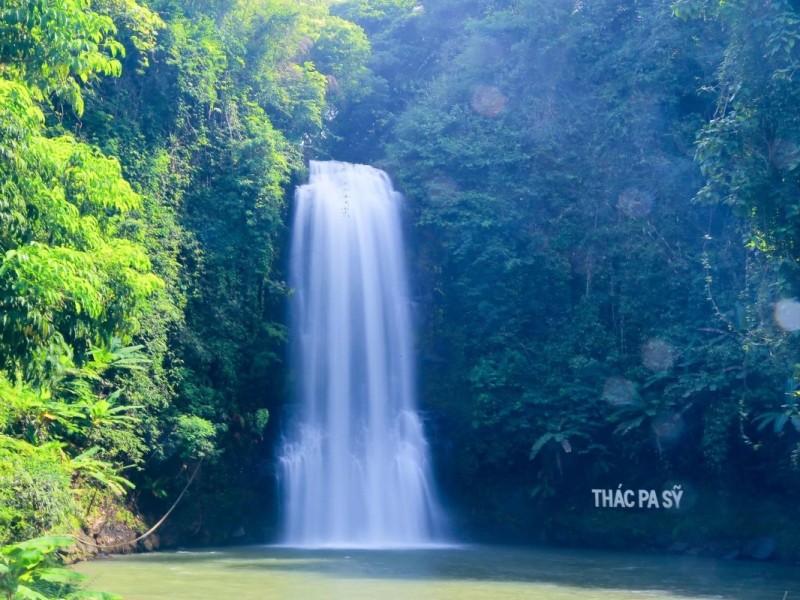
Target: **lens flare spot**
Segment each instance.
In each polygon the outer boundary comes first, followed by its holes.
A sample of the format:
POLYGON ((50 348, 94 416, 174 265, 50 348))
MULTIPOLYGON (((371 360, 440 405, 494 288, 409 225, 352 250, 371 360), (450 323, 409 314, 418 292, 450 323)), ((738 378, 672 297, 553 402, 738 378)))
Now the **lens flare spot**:
POLYGON ((643 365, 652 371, 656 372, 668 370, 674 363, 675 352, 673 347, 668 343, 659 339, 650 339, 642 347, 641 355, 643 365))
POLYGON ((663 446, 670 446, 676 443, 681 439, 684 432, 685 426, 683 419, 681 415, 670 410, 666 410, 658 413, 654 418, 652 422, 652 427, 654 432, 659 439, 659 443, 663 446))
POLYGON ((506 104, 506 98, 495 86, 477 86, 472 92, 470 103, 473 110, 480 115, 488 117, 495 117, 505 110, 506 104))
POLYGON ((771 161, 780 169, 786 171, 794 171, 800 164, 800 148, 794 143, 784 140, 777 140, 772 144, 771 151, 771 161))
POLYGON ((445 176, 438 176, 440 177, 435 177, 426 182, 425 187, 429 195, 434 198, 444 198, 455 197, 459 192, 459 186, 453 179, 445 176))
POLYGON ((635 389, 632 383, 626 379, 619 377, 611 377, 605 381, 602 398, 614 406, 620 406, 630 404, 634 401, 636 394, 635 389))
POLYGON ((632 218, 643 218, 650 214, 654 201, 651 193, 633 187, 623 190, 619 195, 617 205, 618 209, 624 214, 632 218))
POLYGON ((800 303, 795 300, 785 299, 778 302, 775 307, 774 316, 776 323, 785 330, 790 331, 797 331, 800 327, 800 303))

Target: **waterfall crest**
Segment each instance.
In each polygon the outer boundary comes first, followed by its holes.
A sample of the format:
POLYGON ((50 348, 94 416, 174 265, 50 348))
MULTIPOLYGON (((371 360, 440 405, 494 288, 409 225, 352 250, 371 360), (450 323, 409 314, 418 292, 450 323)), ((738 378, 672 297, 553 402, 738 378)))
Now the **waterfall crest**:
POLYGON ((415 382, 408 286, 400 219, 401 197, 383 171, 364 165, 311 161, 309 183, 296 189, 290 269, 293 358, 299 407, 298 422, 284 446, 280 460, 284 507, 284 542, 289 545, 386 547, 427 545, 438 541, 441 518, 433 487, 422 423, 416 411, 415 382))

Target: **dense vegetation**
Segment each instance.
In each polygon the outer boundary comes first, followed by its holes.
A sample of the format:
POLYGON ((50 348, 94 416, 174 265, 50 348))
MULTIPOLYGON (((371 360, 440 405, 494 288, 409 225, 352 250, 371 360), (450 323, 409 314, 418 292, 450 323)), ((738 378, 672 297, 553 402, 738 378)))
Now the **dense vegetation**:
POLYGON ((796 394, 797 323, 780 315, 795 312, 797 258, 787 246, 798 181, 792 160, 796 138, 796 84, 791 80, 798 23, 790 5, 746 3, 719 5, 652 3, 549 4, 525 2, 487 10, 480 6, 462 27, 464 38, 449 42, 421 101, 417 99, 400 118, 388 153, 399 177, 417 203, 419 224, 432 241, 420 258, 429 276, 422 289, 435 294, 424 331, 430 338, 430 362, 427 398, 459 398, 458 406, 442 404, 443 419, 462 429, 461 453, 450 464, 460 473, 458 495, 467 497, 481 480, 494 482, 470 507, 493 527, 505 520, 509 530, 540 531, 576 543, 654 542, 657 537, 700 544, 709 534, 730 539, 775 534, 791 524, 787 507, 765 510, 764 505, 797 489, 798 429, 796 394), (689 490, 697 520, 681 516, 655 526, 659 517, 593 511, 590 488, 662 488, 679 482, 689 490), (760 505, 746 525, 742 521, 742 506, 760 505), (583 528, 571 520, 597 520, 583 528))
POLYGON ((165 542, 261 541, 270 533, 280 409, 287 402, 284 251, 290 193, 310 157, 377 163, 389 171, 408 199, 424 406, 442 485, 464 531, 502 533, 574 543, 608 543, 612 526, 619 544, 745 540, 780 533, 785 557, 798 552, 790 500, 800 489, 800 412, 797 383, 800 276, 800 14, 790 0, 554 2, 550 0, 150 0, 2 0, 0 18, 0 543, 82 528, 107 543, 120 526, 142 532, 170 506, 199 464, 198 478, 163 533, 165 542), (685 511, 674 515, 594 510, 591 488, 684 486, 685 511))
POLYGON ((418 250, 425 358, 425 399, 453 446, 440 449, 457 498, 465 498, 469 524, 574 543, 671 545, 675 541, 701 547, 713 538, 734 547, 749 537, 782 534, 786 553, 797 552, 788 500, 798 489, 800 415, 797 408, 797 230, 798 86, 796 82, 798 15, 789 3, 611 2, 592 3, 507 2, 459 4, 435 3, 429 21, 421 16, 420 39, 436 39, 436 54, 422 58, 423 81, 395 122, 387 148, 387 162, 414 203, 420 243, 418 250), (591 488, 661 489, 682 484, 692 508, 676 517, 594 509, 591 488))
MULTIPOLYGON (((190 506, 183 513, 196 540, 227 538, 241 527, 243 506, 251 514, 263 507, 269 478, 264 438, 270 408, 280 402, 285 287, 279 270, 287 196, 293 174, 303 172, 304 152, 325 135, 324 116, 346 98, 362 94, 369 43, 359 27, 328 14, 325 3, 304 5, 283 1, 215 3, 166 2, 146 7, 130 0, 5 2, 0 10, 2 235, 3 264, 0 269, 2 430, 0 543, 47 531, 97 530, 120 522, 137 529, 136 516, 165 510, 198 462, 205 462, 190 506), (335 76, 337 93, 325 93, 335 76), (123 504, 114 498, 134 489, 123 504)), ((263 521, 249 535, 262 538, 263 521)))

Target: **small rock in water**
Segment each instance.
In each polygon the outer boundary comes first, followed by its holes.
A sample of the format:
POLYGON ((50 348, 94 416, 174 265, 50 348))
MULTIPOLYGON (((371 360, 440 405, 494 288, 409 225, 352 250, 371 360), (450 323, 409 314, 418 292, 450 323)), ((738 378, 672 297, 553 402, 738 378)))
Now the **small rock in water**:
POLYGON ((150 536, 144 539, 141 543, 142 546, 146 551, 151 552, 157 550, 160 546, 160 540, 157 534, 151 534, 150 536))

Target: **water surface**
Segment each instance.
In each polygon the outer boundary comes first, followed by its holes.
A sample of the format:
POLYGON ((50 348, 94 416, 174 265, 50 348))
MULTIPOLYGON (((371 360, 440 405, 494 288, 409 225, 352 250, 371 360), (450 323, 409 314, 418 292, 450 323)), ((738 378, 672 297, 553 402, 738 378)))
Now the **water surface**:
POLYGON ((476 546, 457 548, 412 550, 302 550, 261 546, 212 550, 145 554, 83 563, 75 568, 90 577, 90 588, 116 592, 131 600, 274 600, 282 599, 415 600, 568 600, 701 599, 742 600, 800 600, 800 570, 795 567, 765 563, 726 561, 685 556, 648 555, 584 551, 476 546))

